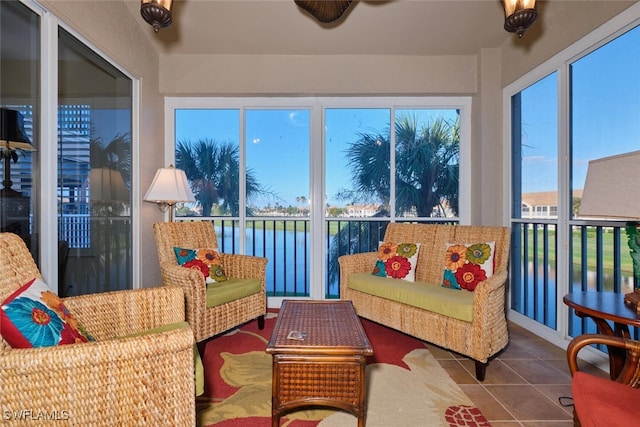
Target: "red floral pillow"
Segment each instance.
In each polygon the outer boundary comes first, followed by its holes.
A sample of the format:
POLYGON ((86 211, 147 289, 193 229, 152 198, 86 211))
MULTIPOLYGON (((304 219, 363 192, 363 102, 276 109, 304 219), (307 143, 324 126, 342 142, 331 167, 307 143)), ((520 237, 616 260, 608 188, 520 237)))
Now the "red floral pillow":
POLYGON ((204 248, 196 249, 189 249, 174 247, 175 252, 178 264, 184 267, 199 270, 203 275, 207 284, 222 282, 228 280, 222 265, 222 259, 218 250, 204 248))
POLYGON ((445 268, 442 286, 454 289, 465 289, 469 291, 474 291, 478 283, 482 282, 493 275, 494 267, 494 260, 495 242, 488 242, 486 243, 464 244, 454 244, 448 243, 445 259, 445 268))
POLYGON ((40 279, 34 278, 10 295, 2 304, 0 308, 0 332, 4 340, 13 348, 21 348, 44 347, 95 341, 78 322, 59 297, 40 279))
POLYGON ((372 275, 397 279, 401 279, 412 282, 415 282, 415 271, 419 253, 420 243, 402 243, 380 242, 378 250, 378 258, 372 272, 372 275))

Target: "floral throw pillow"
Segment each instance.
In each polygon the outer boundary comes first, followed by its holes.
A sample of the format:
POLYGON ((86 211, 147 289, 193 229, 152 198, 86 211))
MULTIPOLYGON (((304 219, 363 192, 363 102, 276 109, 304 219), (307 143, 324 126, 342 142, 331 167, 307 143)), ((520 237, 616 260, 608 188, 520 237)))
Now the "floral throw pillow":
POLYGON ((193 249, 189 249, 174 247, 174 251, 179 265, 183 267, 199 270, 203 275, 207 284, 222 282, 228 280, 222 265, 222 259, 218 250, 203 248, 193 249))
POLYGON ((419 253, 420 243, 402 243, 380 242, 378 250, 378 258, 372 272, 372 275, 397 279, 401 279, 412 282, 415 282, 415 271, 419 253))
POLYGON ((454 289, 465 289, 468 291, 474 291, 478 283, 484 281, 493 275, 494 267, 494 258, 495 242, 488 242, 486 243, 464 244, 447 244, 447 248, 445 260, 445 268, 442 286, 454 289))
POLYGON ((38 278, 34 278, 10 295, 2 304, 0 310, 0 331, 3 338, 12 348, 29 348, 54 346, 95 341, 78 322, 62 301, 51 289, 47 284, 38 278))

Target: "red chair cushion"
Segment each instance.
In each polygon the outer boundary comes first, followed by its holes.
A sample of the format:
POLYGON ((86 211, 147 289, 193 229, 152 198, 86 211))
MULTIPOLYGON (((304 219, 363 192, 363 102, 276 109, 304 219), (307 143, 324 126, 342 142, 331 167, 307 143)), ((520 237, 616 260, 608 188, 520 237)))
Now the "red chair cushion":
POLYGON ((575 409, 582 427, 599 427, 606 426, 610 427, 621 426, 627 427, 638 424, 638 408, 640 404, 640 390, 631 387, 620 383, 581 372, 576 372, 573 377, 572 384, 572 390, 575 409))

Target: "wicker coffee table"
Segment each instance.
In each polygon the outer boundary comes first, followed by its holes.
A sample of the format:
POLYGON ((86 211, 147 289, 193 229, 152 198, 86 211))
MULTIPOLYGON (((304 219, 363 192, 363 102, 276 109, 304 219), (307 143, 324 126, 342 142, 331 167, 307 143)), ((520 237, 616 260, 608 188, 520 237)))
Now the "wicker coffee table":
POLYGON ((351 413, 358 417, 358 427, 364 427, 365 423, 366 398, 365 375, 366 357, 373 354, 373 350, 352 305, 351 301, 302 301, 284 300, 273 333, 265 351, 273 356, 272 391, 272 426, 277 427, 283 414, 302 407, 311 406, 324 406, 338 408, 351 413))

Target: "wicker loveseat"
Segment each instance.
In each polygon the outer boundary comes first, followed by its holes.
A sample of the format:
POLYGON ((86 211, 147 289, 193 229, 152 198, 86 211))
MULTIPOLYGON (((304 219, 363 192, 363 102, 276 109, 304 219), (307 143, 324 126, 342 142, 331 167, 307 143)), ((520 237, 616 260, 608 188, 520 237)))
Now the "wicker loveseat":
MULTIPOLYGON (((177 287, 157 287, 144 289, 110 292, 65 298, 63 302, 76 318, 97 341, 41 348, 12 348, 0 338, 0 409, 5 425, 64 425, 195 426, 194 371, 194 334, 185 322, 183 291, 177 287), (151 329, 181 322, 186 325, 162 332, 148 333, 151 329), (139 336, 129 336, 140 332, 147 332, 139 336)), ((34 278, 42 278, 34 261, 21 238, 11 233, 0 233, 0 263, 2 270, 0 277, 0 302, 4 300, 22 285, 34 278)))
POLYGON ((359 316, 366 318, 474 359, 476 367, 476 376, 480 382, 484 380, 488 359, 506 346, 508 338, 505 310, 505 291, 508 274, 508 264, 510 240, 510 229, 506 227, 395 223, 387 225, 384 242, 407 243, 421 243, 415 274, 415 282, 411 283, 396 279, 370 276, 378 256, 376 252, 345 255, 339 258, 341 298, 352 301, 359 316), (474 292, 442 288, 447 243, 473 244, 479 242, 495 242, 493 275, 477 285, 474 292), (458 304, 458 300, 467 301, 468 320, 461 320, 448 314, 447 309, 449 303, 458 304), (414 301, 432 298, 434 310, 416 306, 414 301), (383 297, 368 288, 368 282, 377 287, 390 287, 383 297), (400 302, 393 296, 403 292, 404 301, 400 302), (361 283, 356 289, 356 280, 361 283))

